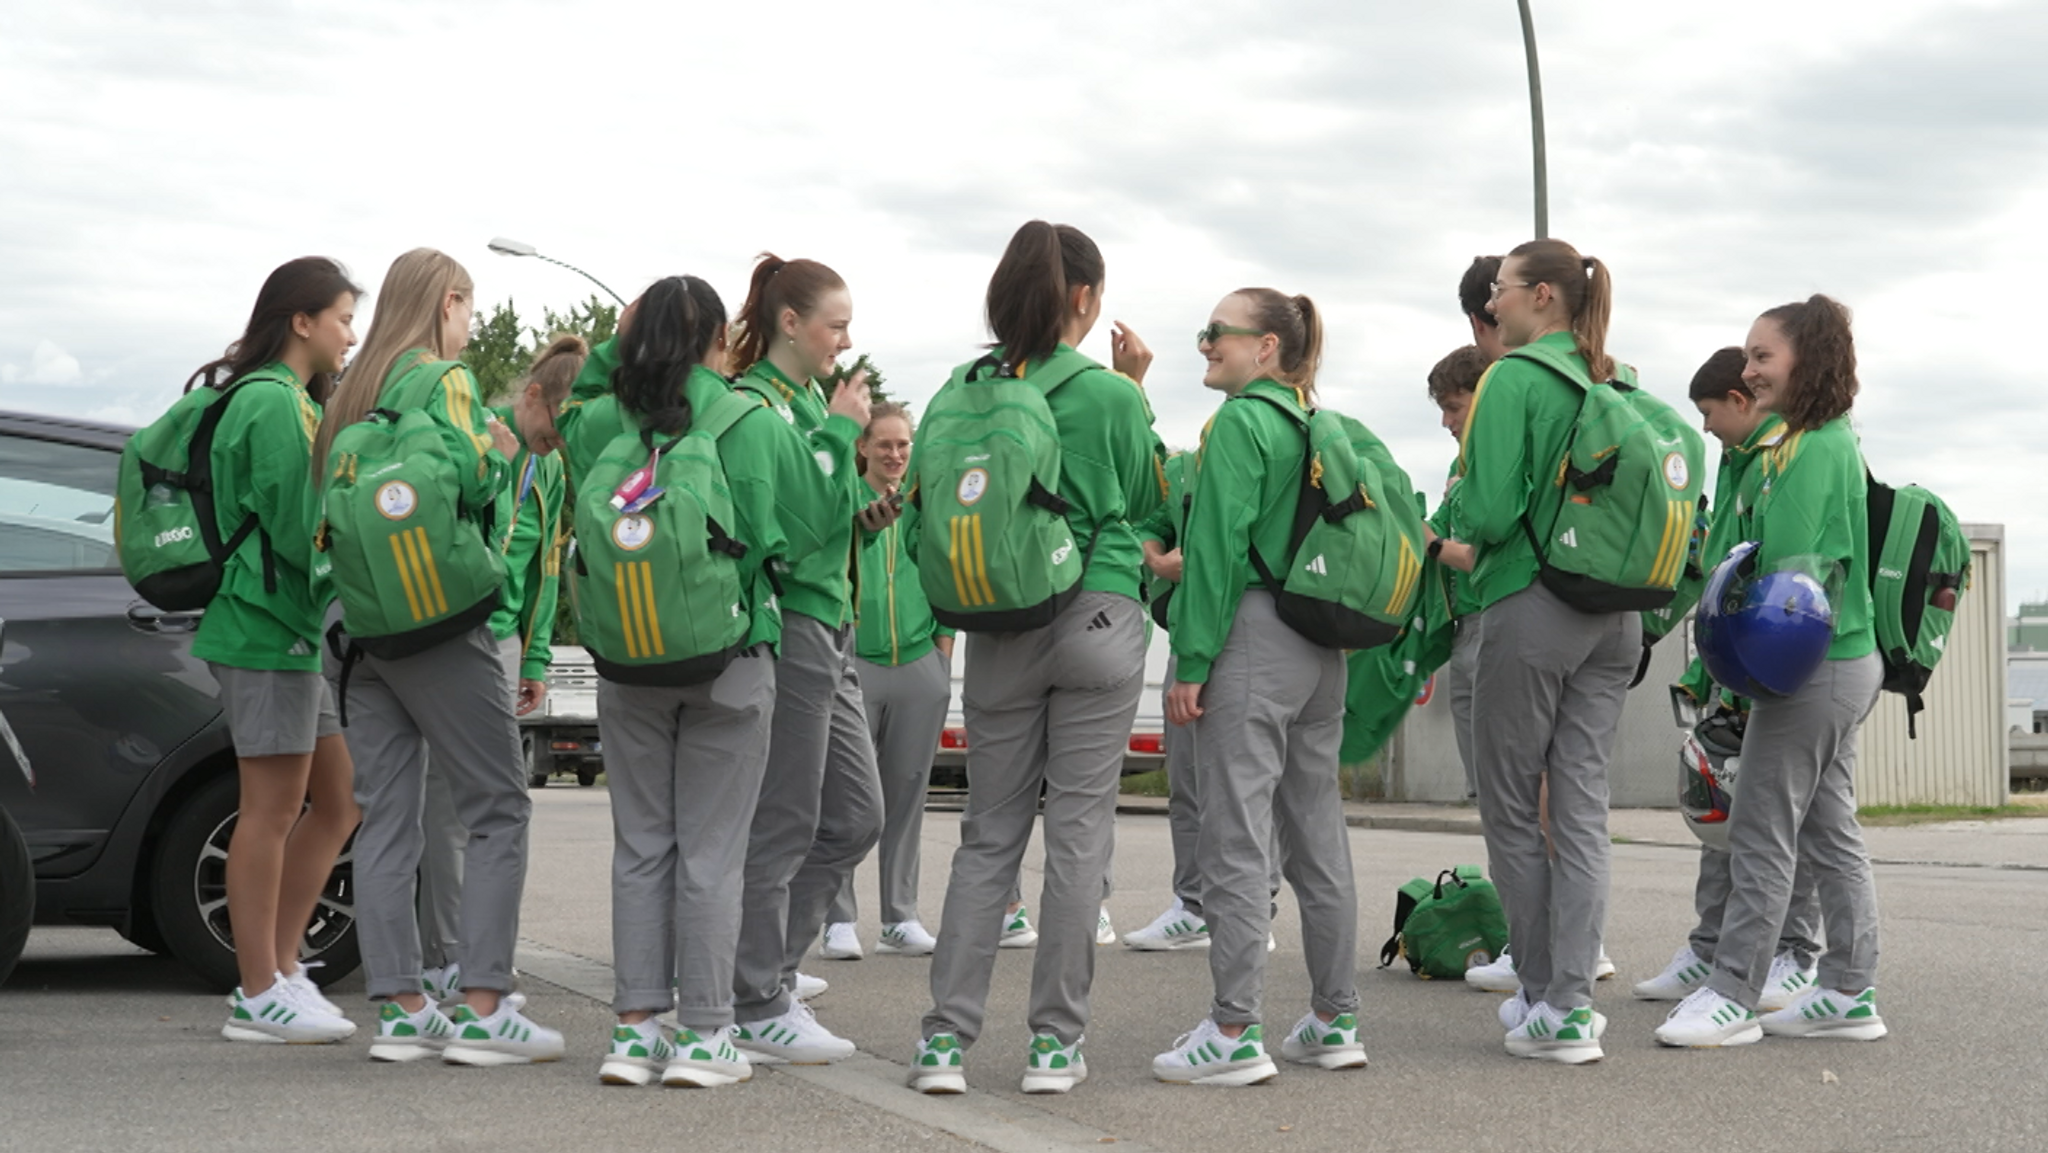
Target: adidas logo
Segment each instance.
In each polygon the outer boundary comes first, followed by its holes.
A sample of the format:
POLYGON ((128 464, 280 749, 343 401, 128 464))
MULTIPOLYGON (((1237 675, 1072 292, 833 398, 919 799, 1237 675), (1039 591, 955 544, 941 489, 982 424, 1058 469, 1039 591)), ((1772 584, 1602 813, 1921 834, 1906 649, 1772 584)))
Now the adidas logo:
POLYGON ((287 651, 287 655, 296 656, 306 656, 311 655, 313 650, 304 639, 300 637, 287 651))
POLYGON ((1088 623, 1085 631, 1095 631, 1111 627, 1112 622, 1106 611, 1100 611, 1088 623))
POLYGON ((1304 566, 1307 571, 1319 575, 1327 575, 1327 567, 1324 555, 1319 554, 1304 566))
POLYGON ((1559 543, 1569 548, 1577 548, 1576 532, 1575 527, 1569 529, 1557 539, 1559 543))

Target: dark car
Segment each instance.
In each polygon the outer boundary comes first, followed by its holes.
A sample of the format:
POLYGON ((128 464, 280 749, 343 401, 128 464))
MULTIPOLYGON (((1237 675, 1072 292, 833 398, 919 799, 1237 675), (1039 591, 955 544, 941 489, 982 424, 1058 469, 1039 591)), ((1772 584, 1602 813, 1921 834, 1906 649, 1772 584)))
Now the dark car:
MULTIPOLYGON (((190 648, 199 613, 165 613, 143 601, 122 576, 114 551, 114 495, 119 454, 132 429, 80 420, 0 412, 0 729, 12 730, 35 784, 11 764, 0 764, 0 807, 23 832, 35 877, 34 923, 109 926, 142 948, 173 955, 223 990, 238 982, 225 901, 225 865, 238 802, 236 764, 215 681, 190 648)), ((303 945, 303 959, 324 962, 312 974, 326 984, 358 967, 349 849, 343 850, 303 945)), ((0 762, 19 759, 0 738, 0 762)), ((0 908, 0 927, 12 918, 0 908)))

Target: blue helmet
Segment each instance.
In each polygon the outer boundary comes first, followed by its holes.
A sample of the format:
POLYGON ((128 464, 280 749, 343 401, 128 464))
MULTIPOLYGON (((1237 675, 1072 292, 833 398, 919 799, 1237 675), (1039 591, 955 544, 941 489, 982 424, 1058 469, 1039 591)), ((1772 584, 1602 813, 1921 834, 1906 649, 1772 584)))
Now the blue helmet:
POLYGON ((1716 683, 1744 697, 1783 697, 1798 691, 1824 661, 1833 637, 1834 612, 1826 589, 1816 578, 1799 571, 1756 572, 1757 542, 1745 542, 1734 547, 1708 577, 1696 617, 1696 638, 1701 660, 1716 683))

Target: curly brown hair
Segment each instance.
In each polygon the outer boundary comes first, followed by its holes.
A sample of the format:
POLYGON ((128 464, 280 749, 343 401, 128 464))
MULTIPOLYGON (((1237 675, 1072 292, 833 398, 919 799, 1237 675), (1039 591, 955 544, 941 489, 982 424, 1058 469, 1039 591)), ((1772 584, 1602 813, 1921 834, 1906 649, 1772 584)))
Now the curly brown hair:
POLYGON ((1491 362, 1476 346, 1468 344, 1455 350, 1441 359, 1430 371, 1427 378, 1428 393, 1433 402, 1442 405, 1456 397, 1473 393, 1491 362))
POLYGON ((1850 411, 1859 390, 1850 309, 1826 295, 1816 294, 1804 301, 1785 304, 1765 311, 1760 317, 1776 324, 1792 349, 1793 362, 1788 378, 1787 397, 1775 407, 1791 431, 1813 430, 1850 411))

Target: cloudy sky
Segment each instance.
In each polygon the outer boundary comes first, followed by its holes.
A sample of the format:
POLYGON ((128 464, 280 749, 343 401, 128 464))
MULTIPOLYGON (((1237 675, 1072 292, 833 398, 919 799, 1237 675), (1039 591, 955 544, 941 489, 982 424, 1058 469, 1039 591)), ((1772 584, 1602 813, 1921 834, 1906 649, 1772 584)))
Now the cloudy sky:
MULTIPOLYGON (((1313 294, 1331 317, 1324 397, 1377 427, 1420 481, 1433 484, 1453 454, 1422 388, 1427 367, 1467 337, 1453 288, 1472 254, 1502 251, 1532 234, 1526 90, 1516 6, 1507 0, 1034 3, 445 3, 441 1, 67 3, 0 5, 0 407, 143 421, 236 334, 264 274, 306 252, 339 257, 372 289, 395 254, 425 243, 466 262, 486 303, 512 298, 529 317, 589 291, 572 273, 487 252, 493 235, 521 238, 631 293, 664 273, 703 274, 736 305, 755 252, 824 259, 854 288, 857 338, 905 397, 923 399, 981 338, 981 293, 1008 234, 1032 216, 1077 224, 1098 239, 1109 262, 1108 307, 1159 350, 1148 388, 1168 443, 1190 445, 1217 398, 1201 389, 1191 337, 1219 296, 1248 283, 1313 294)), ((2048 593, 2048 506, 2039 493, 2048 396, 2017 345, 2039 331, 2048 223, 2048 4, 1949 0, 1724 0, 1711 4, 1536 0, 1551 146, 1551 230, 1612 265, 1618 286, 1611 348, 1675 404, 1696 365, 1767 307, 1825 290, 1856 309, 1864 395, 1856 411, 1877 475, 1936 487, 1966 520, 2006 525, 2010 603, 2048 593)))

